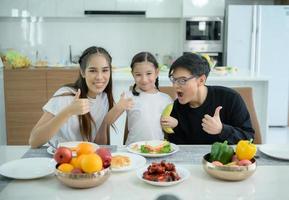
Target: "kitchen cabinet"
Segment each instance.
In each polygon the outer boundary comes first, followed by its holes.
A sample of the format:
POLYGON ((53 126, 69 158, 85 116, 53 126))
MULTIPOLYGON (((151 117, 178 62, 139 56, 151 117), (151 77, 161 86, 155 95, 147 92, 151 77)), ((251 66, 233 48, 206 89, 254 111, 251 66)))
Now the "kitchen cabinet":
POLYGON ((83 17, 84 15, 84 0, 57 0, 56 5, 56 11, 57 17, 83 17))
POLYGON ((213 0, 207 0, 207 4, 202 5, 202 1, 203 2, 205 3, 206 1, 192 0, 183 0, 183 17, 187 18, 197 16, 224 16, 225 2, 225 0, 217 0, 219 1, 213 0))
POLYGON ((116 0, 84 0, 84 6, 85 10, 115 10, 116 8, 116 0))
POLYGON ((28 0, 28 10, 30 14, 30 16, 34 16, 49 17, 55 17, 56 15, 56 1, 58 0, 40 0, 42 1, 36 0, 28 0))
POLYGON ((157 1, 153 0, 148 0, 147 3, 148 4, 147 6, 146 17, 151 18, 181 18, 182 16, 182 0, 157 1))
POLYGON ((76 79, 77 79, 79 74, 78 70, 66 70, 61 69, 57 70, 48 70, 47 73, 47 95, 48 99, 52 97, 52 96, 58 88, 66 84, 70 83, 74 83, 76 79))
POLYGON ((1 0, 0 13, 0 17, 20 17, 24 15, 25 17, 27 14, 27 4, 28 4, 27 0, 1 0))
POLYGON ((116 0, 116 10, 121 11, 145 11, 147 6, 147 0, 137 0, 139 1, 133 0, 116 0))
POLYGON ((19 145, 28 144, 29 135, 33 127, 39 119, 42 114, 41 106, 47 101, 46 86, 45 71, 39 70, 4 70, 4 86, 5 98, 6 120, 7 144, 15 145, 19 145))
POLYGON ((19 69, 15 70, 11 69, 4 69, 4 87, 5 97, 6 119, 7 144, 14 145, 21 145, 28 144, 28 142, 31 130, 43 114, 42 109, 43 106, 59 87, 65 84, 75 82, 79 72, 78 69, 19 69))

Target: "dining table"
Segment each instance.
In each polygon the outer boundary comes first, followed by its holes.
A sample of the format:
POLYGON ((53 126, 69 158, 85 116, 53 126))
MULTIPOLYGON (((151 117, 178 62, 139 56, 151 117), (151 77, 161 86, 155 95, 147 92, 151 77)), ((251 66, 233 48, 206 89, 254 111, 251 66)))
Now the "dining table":
MULTIPOLYGON (((0 200, 21 200, 25 199, 34 200, 72 200, 76 199, 87 200, 135 200, 177 199, 182 200, 192 199, 213 200, 249 200, 254 199, 267 200, 275 200, 289 199, 289 161, 275 158, 266 155, 258 150, 256 156, 257 167, 255 173, 247 179, 240 181, 226 181, 214 178, 205 172, 202 165, 202 160, 204 155, 210 152, 212 145, 178 145, 179 149, 176 153, 164 157, 150 158, 146 158, 146 165, 164 160, 187 169, 190 173, 190 177, 179 184, 163 187, 148 184, 137 177, 137 169, 123 172, 112 172, 107 181, 100 185, 95 187, 84 189, 79 189, 71 188, 61 183, 54 174, 39 178, 23 180, 8 178, 0 175, 0 200)), ((53 159, 53 156, 47 152, 47 146, 35 149, 30 148, 30 146, 20 146, 2 145, 0 148, 0 165, 16 159, 36 157, 44 157, 53 159)), ((126 146, 106 145, 113 152, 127 152, 126 146)), ((21 170, 21 165, 18 169, 21 170)))

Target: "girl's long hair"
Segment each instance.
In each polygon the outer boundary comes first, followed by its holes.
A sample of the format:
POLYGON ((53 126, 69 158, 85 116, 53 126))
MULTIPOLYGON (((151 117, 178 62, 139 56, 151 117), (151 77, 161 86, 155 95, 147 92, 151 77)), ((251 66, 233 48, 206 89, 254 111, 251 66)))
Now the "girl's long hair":
MULTIPOLYGON (((104 48, 100 47, 93 46, 88 48, 87 48, 82 54, 79 59, 80 70, 78 79, 73 83, 64 85, 64 86, 72 88, 76 91, 79 89, 81 90, 80 98, 87 98, 88 91, 88 87, 86 83, 85 78, 82 77, 81 73, 84 74, 90 60, 91 56, 95 54, 102 55, 105 57, 109 65, 110 71, 110 76, 108 84, 104 90, 105 93, 107 94, 109 106, 109 110, 113 107, 114 101, 112 93, 112 58, 110 55, 104 48)), ((92 133, 92 124, 94 127, 96 126, 90 112, 83 115, 78 116, 80 128, 80 133, 83 139, 88 141, 93 142, 92 133)), ((61 96, 66 95, 75 95, 73 94, 64 94, 61 96)), ((109 138, 109 133, 108 136, 109 138)))
MULTIPOLYGON (((133 57, 133 58, 130 66, 133 72, 133 69, 136 63, 144 62, 146 61, 152 63, 154 65, 155 69, 158 69, 158 63, 155 57, 149 52, 141 52, 137 54, 133 57)), ((139 96, 139 94, 136 90, 136 84, 134 84, 132 90, 132 94, 135 96, 139 96)), ((158 76, 155 82, 155 85, 158 90, 159 90, 159 79, 158 76)))

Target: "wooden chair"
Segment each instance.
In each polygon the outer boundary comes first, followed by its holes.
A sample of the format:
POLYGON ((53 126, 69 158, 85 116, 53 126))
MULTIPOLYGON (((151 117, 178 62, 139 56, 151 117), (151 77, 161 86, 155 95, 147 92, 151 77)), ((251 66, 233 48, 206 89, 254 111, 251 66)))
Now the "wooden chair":
POLYGON ((243 99, 246 105, 250 115, 252 126, 255 131, 255 136, 254 143, 256 144, 260 144, 262 143, 262 139, 260 129, 259 123, 258 121, 253 99, 252 88, 250 87, 235 87, 231 89, 233 89, 239 93, 243 99))
MULTIPOLYGON (((231 89, 233 89, 239 93, 244 101, 247 107, 248 111, 250 115, 252 126, 255 131, 255 136, 254 143, 256 144, 260 144, 262 143, 262 139, 260 129, 259 123, 258 121, 256 112, 253 99, 252 88, 250 87, 235 87, 231 89)), ((165 86, 167 87, 160 87, 160 91, 165 93, 171 96, 172 99, 176 99, 176 93, 173 87, 169 86, 165 86)), ((124 137, 124 145, 127 138, 128 133, 127 120, 126 118, 125 130, 124 137)))
MULTIPOLYGON (((159 88, 160 92, 166 93, 167 94, 174 100, 175 100, 177 96, 176 95, 175 89, 173 87, 169 86, 164 86, 159 88)), ((128 121, 126 117, 125 129, 124 130, 124 136, 123 143, 124 145, 127 139, 128 133, 128 121)), ((132 89, 131 86, 130 89, 132 89)))

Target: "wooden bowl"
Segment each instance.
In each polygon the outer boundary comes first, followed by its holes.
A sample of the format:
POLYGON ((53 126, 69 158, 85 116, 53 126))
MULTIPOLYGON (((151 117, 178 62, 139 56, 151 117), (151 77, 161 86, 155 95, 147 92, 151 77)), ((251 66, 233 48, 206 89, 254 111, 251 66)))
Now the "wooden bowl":
POLYGON ((240 181, 246 179, 252 175, 255 172, 256 168, 256 161, 254 158, 251 160, 252 164, 247 166, 217 166, 209 162, 210 154, 210 152, 203 157, 203 162, 202 160, 203 167, 206 172, 213 177, 223 180, 232 181, 240 181))
POLYGON ((94 187, 100 185, 106 181, 109 177, 111 173, 111 172, 110 168, 107 168, 95 173, 89 174, 84 173, 78 174, 68 173, 64 173, 56 169, 55 173, 59 181, 63 183, 63 184, 73 188, 89 188, 94 187))

